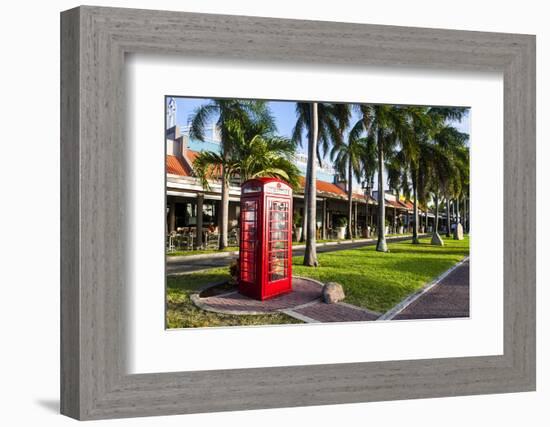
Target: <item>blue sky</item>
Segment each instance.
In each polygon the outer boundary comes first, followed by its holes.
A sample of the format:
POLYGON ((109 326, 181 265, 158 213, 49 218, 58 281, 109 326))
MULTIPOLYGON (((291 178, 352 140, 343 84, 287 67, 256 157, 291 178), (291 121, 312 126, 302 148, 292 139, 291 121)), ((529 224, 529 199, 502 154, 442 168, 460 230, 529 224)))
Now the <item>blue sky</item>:
MULTIPOLYGON (((275 119, 279 135, 287 137, 290 137, 296 121, 295 102, 281 101, 270 101, 268 104, 272 112, 275 119)), ((184 126, 188 124, 189 120, 196 108, 208 102, 210 99, 192 98, 176 98, 177 108, 177 114, 176 118, 178 126, 184 126)), ((455 122, 454 125, 461 131, 470 134, 470 116, 468 113, 461 122, 455 122)), ((352 124, 359 119, 356 112, 352 118, 352 124)), ((298 148, 298 151, 305 152, 306 147, 298 148)))
MULTIPOLYGON (((270 101, 269 106, 276 121, 278 134, 282 136, 290 137, 296 121, 295 106, 295 102, 275 101, 270 101)), ((196 108, 206 103, 208 103, 209 99, 191 98, 176 98, 177 106, 177 124, 181 126, 187 125, 196 108)))
MULTIPOLYGON (((283 101, 269 101, 268 104, 276 122, 278 133, 280 136, 290 137, 296 121, 295 102, 283 101)), ((191 98, 175 97, 177 106, 176 119, 177 124, 182 127, 187 125, 197 107, 209 102, 210 98, 191 98)), ((468 112, 461 122, 457 122, 451 123, 460 131, 470 134, 470 113, 468 112)), ((305 138, 303 139, 304 147, 297 147, 297 151, 305 153, 307 148, 305 138)), ((355 111, 352 116, 351 123, 354 123, 360 118, 355 111)), ((330 181, 332 177, 324 176, 320 174, 319 179, 330 181)), ((324 162, 330 162, 329 158, 325 157, 324 162)), ((357 181, 354 186, 360 186, 357 181)), ((377 185, 377 180, 375 176, 375 185, 377 185)), ((213 118, 214 123, 217 118, 213 118)))

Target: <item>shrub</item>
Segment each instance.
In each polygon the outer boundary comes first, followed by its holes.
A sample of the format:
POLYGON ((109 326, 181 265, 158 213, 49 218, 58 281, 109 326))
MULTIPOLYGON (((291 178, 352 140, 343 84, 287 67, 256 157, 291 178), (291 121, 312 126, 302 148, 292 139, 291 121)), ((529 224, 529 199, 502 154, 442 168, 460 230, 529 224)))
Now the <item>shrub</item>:
POLYGON ((336 221, 336 226, 339 227, 346 227, 347 225, 347 218, 345 217, 338 217, 336 221))
POLYGON ((299 211, 296 211, 293 215, 293 225, 296 227, 301 227, 302 225, 302 216, 299 211))
POLYGON ((231 282, 233 283, 237 283, 239 278, 240 271, 239 270, 239 264, 238 259, 232 261, 229 266, 229 273, 231 277, 231 282))

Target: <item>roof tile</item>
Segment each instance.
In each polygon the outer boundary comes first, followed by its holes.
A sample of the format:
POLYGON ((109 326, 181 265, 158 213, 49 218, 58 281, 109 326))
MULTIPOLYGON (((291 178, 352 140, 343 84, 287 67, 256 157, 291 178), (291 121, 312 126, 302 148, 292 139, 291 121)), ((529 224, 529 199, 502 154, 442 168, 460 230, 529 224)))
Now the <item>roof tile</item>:
MULTIPOLYGON (((169 155, 166 156, 166 173, 182 176, 192 176, 192 171, 191 166, 199 153, 192 150, 186 150, 184 159, 169 155)), ((342 199, 347 199, 347 192, 335 184, 320 180, 316 180, 316 185, 318 194, 323 195, 330 196, 342 199)), ((386 205, 400 209, 407 209, 412 210, 413 206, 410 201, 396 201, 386 200, 386 205)), ((365 197, 362 193, 354 192, 352 197, 356 200, 364 201, 365 197)), ((299 178, 299 186, 303 189, 305 185, 305 177, 301 176, 299 178)), ((377 203, 376 199, 368 195, 369 203, 377 203)))
POLYGON ((172 155, 166 155, 166 173, 171 174, 183 176, 191 176, 191 171, 190 169, 183 159, 177 157, 172 155))

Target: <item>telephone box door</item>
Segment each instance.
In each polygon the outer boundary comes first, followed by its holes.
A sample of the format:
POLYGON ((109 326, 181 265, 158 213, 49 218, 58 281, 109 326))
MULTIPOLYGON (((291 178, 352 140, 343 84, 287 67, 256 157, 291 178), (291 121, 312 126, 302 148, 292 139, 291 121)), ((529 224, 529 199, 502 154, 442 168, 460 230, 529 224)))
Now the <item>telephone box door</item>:
POLYGON ((291 213, 291 199, 281 199, 268 196, 266 202, 267 207, 266 218, 266 248, 265 269, 267 277, 263 278, 266 282, 266 286, 263 293, 263 297, 270 297, 271 295, 283 293, 291 290, 291 233, 292 234, 290 213, 291 213))
POLYGON ((282 181, 274 178, 261 177, 249 180, 244 183, 241 188, 241 232, 239 262, 239 292, 249 297, 264 300, 288 292, 292 291, 291 253, 292 247, 292 190, 290 186, 282 181))
POLYGON ((241 226, 240 269, 241 273, 240 277, 241 281, 252 285, 256 282, 258 239, 258 201, 255 197, 254 199, 243 199, 241 206, 241 215, 242 221, 241 226))

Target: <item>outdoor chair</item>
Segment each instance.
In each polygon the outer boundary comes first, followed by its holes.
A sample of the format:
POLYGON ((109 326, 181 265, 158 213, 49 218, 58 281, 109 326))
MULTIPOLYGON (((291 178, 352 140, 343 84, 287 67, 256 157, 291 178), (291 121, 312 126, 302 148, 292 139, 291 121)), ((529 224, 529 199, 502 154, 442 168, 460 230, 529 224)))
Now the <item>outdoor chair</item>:
POLYGON ((177 235, 176 232, 172 232, 168 234, 166 244, 167 242, 167 250, 168 252, 172 252, 175 251, 176 248, 175 243, 175 239, 177 235))
POLYGON ((228 245, 231 246, 239 246, 239 234, 238 229, 234 229, 230 231, 228 235, 228 245))
POLYGON ((189 251, 188 250, 193 250, 193 237, 192 233, 186 232, 181 232, 183 233, 178 233, 174 238, 174 244, 176 249, 189 251))
POLYGON ((205 248, 208 249, 218 249, 219 245, 219 234, 217 233, 208 233, 206 237, 205 248))

